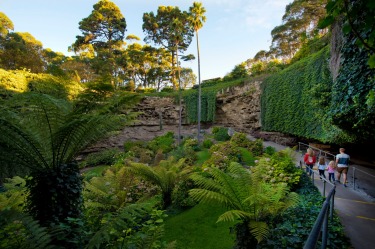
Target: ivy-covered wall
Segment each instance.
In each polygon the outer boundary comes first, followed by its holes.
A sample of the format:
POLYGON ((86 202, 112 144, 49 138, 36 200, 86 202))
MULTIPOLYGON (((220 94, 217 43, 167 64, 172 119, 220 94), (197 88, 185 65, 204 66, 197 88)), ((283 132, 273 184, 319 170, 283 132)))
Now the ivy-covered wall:
POLYGON ((333 84, 328 66, 329 54, 329 47, 327 46, 320 51, 292 65, 286 69, 265 79, 262 85, 261 106, 261 118, 262 130, 271 131, 276 131, 306 138, 318 140, 322 142, 337 143, 348 142, 352 140, 345 132, 331 124, 331 120, 328 114, 331 101, 331 90, 333 84))

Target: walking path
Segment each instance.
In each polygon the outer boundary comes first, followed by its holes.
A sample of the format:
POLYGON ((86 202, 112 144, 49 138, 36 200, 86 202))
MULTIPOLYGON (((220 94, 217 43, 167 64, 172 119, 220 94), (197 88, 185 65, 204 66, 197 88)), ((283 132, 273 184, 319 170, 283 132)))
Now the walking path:
MULTIPOLYGON (((350 181, 351 174, 349 169, 348 179, 350 184, 345 188, 343 184, 336 184, 336 192, 334 202, 334 207, 344 228, 346 235, 350 239, 353 249, 370 249, 375 248, 375 199, 365 193, 375 193, 375 182, 371 180, 371 184, 366 185, 366 190, 357 188, 355 191, 350 181)), ((314 170, 315 174, 314 183, 322 194, 324 189, 323 182, 319 177, 318 171, 314 170)), ((281 145, 268 141, 264 141, 264 147, 271 146, 278 150, 286 149, 286 146, 281 145)), ((296 153, 295 158, 298 165, 301 160, 303 161, 301 153, 296 153)), ((325 195, 331 190, 330 184, 326 184, 325 195)), ((360 165, 351 165, 360 168, 360 165)))

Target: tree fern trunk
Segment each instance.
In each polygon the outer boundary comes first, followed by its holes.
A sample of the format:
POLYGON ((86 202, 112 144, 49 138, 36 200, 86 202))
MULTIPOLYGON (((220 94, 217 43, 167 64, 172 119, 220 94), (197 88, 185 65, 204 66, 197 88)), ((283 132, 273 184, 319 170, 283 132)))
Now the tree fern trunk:
POLYGON ((236 238, 235 244, 233 248, 236 249, 253 249, 257 248, 257 241, 254 237, 250 232, 249 225, 249 221, 243 221, 235 226, 236 238))
POLYGON ((31 178, 28 179, 27 183, 30 193, 28 197, 27 208, 28 212, 44 226, 50 226, 54 224, 58 224, 67 220, 67 218, 80 218, 83 201, 81 193, 82 191, 82 179, 80 175, 78 165, 74 163, 63 164, 58 167, 32 173, 31 178))

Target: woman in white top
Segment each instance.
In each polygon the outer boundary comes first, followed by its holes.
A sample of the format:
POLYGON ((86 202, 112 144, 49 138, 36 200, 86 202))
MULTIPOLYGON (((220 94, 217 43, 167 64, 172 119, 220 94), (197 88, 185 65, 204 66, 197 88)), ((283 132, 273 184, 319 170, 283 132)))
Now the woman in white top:
POLYGON ((318 167, 320 178, 321 180, 322 178, 326 179, 325 173, 326 167, 327 169, 327 164, 324 157, 319 157, 318 163, 318 167))

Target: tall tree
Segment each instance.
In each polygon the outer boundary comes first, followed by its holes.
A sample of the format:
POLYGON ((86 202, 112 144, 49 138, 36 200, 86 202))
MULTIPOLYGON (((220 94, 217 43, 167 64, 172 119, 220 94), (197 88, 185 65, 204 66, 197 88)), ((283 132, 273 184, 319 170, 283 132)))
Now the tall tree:
POLYGON ((146 43, 152 42, 157 45, 161 46, 171 52, 172 70, 171 75, 174 88, 177 89, 177 61, 178 51, 182 52, 186 51, 192 40, 194 31, 188 19, 189 15, 186 11, 181 11, 178 7, 168 6, 159 6, 156 16, 153 12, 143 14, 143 24, 142 28, 146 35, 144 39, 146 43))
POLYGON ((190 20, 194 30, 196 34, 197 46, 198 69, 198 133, 197 137, 198 141, 199 144, 201 140, 200 135, 201 109, 201 86, 200 65, 200 59, 199 40, 198 31, 203 27, 203 23, 206 22, 206 16, 204 16, 204 15, 206 11, 205 9, 200 2, 194 2, 192 7, 189 8, 190 13, 189 20, 190 20))
POLYGON ((45 71, 45 65, 43 55, 44 54, 43 49, 42 43, 34 38, 30 33, 12 32, 7 34, 5 38, 0 38, 0 67, 10 70, 21 69, 28 69, 34 73, 40 73, 45 71))
POLYGON ((76 36, 76 41, 72 46, 72 50, 77 53, 84 51, 86 51, 88 45, 92 45, 95 52, 95 58, 93 61, 93 66, 101 75, 110 77, 112 83, 116 87, 116 74, 117 70, 116 66, 116 56, 120 54, 119 51, 123 49, 124 43, 124 38, 126 30, 126 21, 119 8, 112 2, 108 0, 101 0, 93 6, 94 9, 88 17, 83 19, 79 24, 79 28, 82 32, 83 36, 76 36))
POLYGON ((286 60, 290 60, 301 46, 306 40, 326 31, 321 31, 317 28, 318 22, 325 14, 325 10, 324 7, 327 0, 295 0, 286 6, 285 14, 282 19, 283 24, 275 27, 271 32, 272 40, 271 51, 278 57, 286 60))

